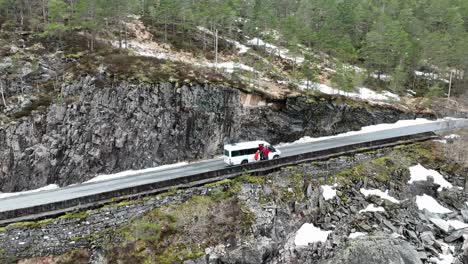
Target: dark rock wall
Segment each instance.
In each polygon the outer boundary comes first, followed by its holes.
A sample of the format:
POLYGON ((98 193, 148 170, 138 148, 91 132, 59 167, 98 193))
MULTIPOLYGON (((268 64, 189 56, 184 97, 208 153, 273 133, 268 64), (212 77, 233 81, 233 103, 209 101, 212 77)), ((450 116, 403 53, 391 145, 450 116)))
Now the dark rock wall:
POLYGON ((335 99, 309 100, 303 97, 291 98, 261 107, 243 107, 240 90, 220 86, 200 85, 176 87, 171 83, 133 85, 122 83, 118 86, 101 85, 89 76, 79 82, 61 85, 60 96, 42 111, 35 111, 24 117, 0 125, 0 192, 10 192, 31 189, 54 183, 62 186, 84 181, 98 174, 107 174, 131 169, 136 170, 180 161, 209 158, 219 154, 224 143, 246 140, 263 139, 273 143, 294 141, 304 136, 324 136, 358 129, 363 126, 386 122, 416 118, 415 114, 401 111, 391 107, 378 107, 362 104, 351 106, 335 99))

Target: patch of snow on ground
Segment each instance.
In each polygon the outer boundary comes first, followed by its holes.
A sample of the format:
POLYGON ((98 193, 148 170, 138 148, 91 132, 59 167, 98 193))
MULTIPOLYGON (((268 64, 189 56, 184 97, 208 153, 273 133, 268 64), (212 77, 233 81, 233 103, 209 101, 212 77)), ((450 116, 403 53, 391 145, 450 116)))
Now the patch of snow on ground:
POLYGON ((439 121, 434 121, 420 118, 412 120, 400 120, 395 123, 387 124, 382 124, 374 125, 363 127, 358 131, 352 131, 332 136, 321 137, 317 138, 306 136, 298 140, 291 143, 280 143, 277 147, 282 147, 297 144, 309 143, 319 141, 336 138, 356 135, 368 133, 396 128, 404 127, 423 124, 438 122, 439 121))
POLYGON ((434 140, 432 141, 437 142, 443 144, 447 144, 447 140, 443 139, 445 140, 434 140))
POLYGON ((452 254, 439 254, 438 258, 432 257, 431 260, 433 263, 440 264, 452 264, 454 260, 454 258, 452 254))
POLYGON ((456 139, 460 138, 460 135, 455 134, 451 134, 444 137, 446 139, 456 139))
MULTIPOLYGON (((168 56, 168 52, 164 51, 165 50, 160 50, 156 47, 154 43, 150 42, 141 42, 134 40, 131 40, 127 41, 127 47, 137 55, 141 56, 158 58, 159 59, 166 59, 168 56)), ((111 43, 114 47, 118 48, 119 46, 119 42, 117 41, 112 41, 111 43)))
MULTIPOLYGON (((345 92, 340 90, 321 83, 314 83, 311 85, 309 85, 309 90, 317 90, 323 93, 333 95, 341 95, 354 98, 365 100, 370 100, 383 101, 394 100, 399 101, 401 97, 388 91, 381 94, 374 91, 370 89, 363 87, 357 88, 356 92, 345 92)), ((303 80, 303 82, 299 84, 299 88, 305 91, 307 90, 307 82, 303 80)))
MULTIPOLYGON (((237 41, 224 37, 218 35, 218 38, 220 38, 230 43, 235 45, 238 50, 239 48, 239 54, 243 54, 247 52, 250 48, 242 44, 237 41)), ((215 34, 211 31, 203 27, 199 26, 197 28, 201 31, 207 33, 211 35, 213 35, 215 34)))
POLYGON ((394 203, 399 203, 399 201, 393 197, 388 194, 388 190, 387 189, 384 193, 380 190, 375 190, 377 189, 371 190, 367 190, 363 188, 361 188, 360 191, 363 195, 367 197, 367 196, 374 195, 394 203))
POLYGON ((351 233, 349 236, 349 238, 353 239, 358 237, 365 236, 368 234, 364 232, 354 232, 355 233, 351 233))
POLYGON ((206 63, 205 66, 211 67, 215 67, 223 69, 227 72, 229 73, 233 73, 235 69, 247 70, 245 71, 255 72, 255 70, 251 67, 244 64, 232 62, 222 62, 217 64, 213 63, 206 63))
POLYGON ((51 190, 59 188, 59 186, 55 184, 51 184, 44 187, 39 188, 34 190, 20 192, 8 193, 0 193, 0 199, 8 198, 9 197, 16 196, 20 195, 33 193, 38 192, 51 190))
POLYGON ((419 209, 419 210, 423 210, 425 209, 429 211, 430 212, 440 214, 444 214, 452 212, 452 211, 442 206, 432 197, 425 194, 421 195, 423 196, 417 196, 416 198, 416 202, 419 209))
POLYGON ((359 211, 359 213, 368 212, 383 212, 386 210, 382 207, 377 207, 373 204, 369 204, 365 209, 359 211))
POLYGON ((422 77, 426 79, 436 79, 442 81, 446 83, 449 83, 450 81, 446 79, 440 77, 438 74, 425 72, 418 71, 414 71, 415 75, 418 76, 422 77))
POLYGON ((325 200, 329 200, 336 196, 336 190, 333 190, 332 186, 324 185, 325 186, 321 186, 323 192, 323 196, 325 200))
POLYGON ((455 258, 453 256, 454 251, 455 253, 455 248, 454 246, 450 246, 447 244, 439 240, 436 242, 441 246, 442 254, 439 254, 438 258, 434 257, 433 256, 430 260, 437 264, 451 264, 454 262, 455 258))
POLYGON ((139 170, 130 170, 117 173, 108 175, 100 175, 88 181, 87 181, 83 183, 88 183, 97 182, 119 178, 146 173, 150 172, 154 172, 164 170, 170 169, 183 166, 189 164, 186 162, 181 162, 179 163, 165 165, 152 168, 145 169, 139 170))
POLYGON ((332 231, 324 231, 319 228, 316 227, 312 224, 306 223, 297 231, 295 239, 295 245, 298 246, 306 246, 310 243, 319 242, 324 242, 327 240, 328 236, 332 231))
POLYGON ((435 183, 440 185, 438 191, 440 191, 444 188, 452 188, 453 186, 452 184, 445 180, 441 174, 434 170, 424 168, 421 164, 418 164, 418 165, 410 167, 409 170, 410 170, 411 178, 408 183, 410 184, 416 181, 427 181, 427 176, 431 176, 435 179, 434 180, 435 183))
POLYGON ((294 57, 288 56, 289 50, 287 49, 281 48, 274 45, 266 42, 261 39, 257 38, 254 38, 246 42, 250 45, 254 46, 265 47, 267 51, 273 53, 278 53, 279 58, 283 58, 291 61, 295 61, 297 63, 301 63, 305 60, 304 59, 303 57, 294 57))

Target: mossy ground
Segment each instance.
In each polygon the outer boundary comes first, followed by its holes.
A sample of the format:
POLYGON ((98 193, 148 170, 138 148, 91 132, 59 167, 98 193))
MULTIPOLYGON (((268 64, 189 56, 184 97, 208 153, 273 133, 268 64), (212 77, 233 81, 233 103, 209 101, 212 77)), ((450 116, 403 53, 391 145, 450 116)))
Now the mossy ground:
POLYGON ((117 247, 110 242, 107 248, 108 255, 111 262, 123 261, 130 263, 174 263, 203 256, 205 247, 232 240, 247 232, 255 217, 247 208, 242 205, 234 194, 238 191, 242 182, 251 181, 257 182, 257 178, 245 174, 242 179, 234 180, 226 180, 208 185, 212 189, 207 196, 194 196, 184 203, 165 206, 152 210, 144 216, 133 220, 116 231, 113 237, 108 237, 110 241, 122 241, 117 247))

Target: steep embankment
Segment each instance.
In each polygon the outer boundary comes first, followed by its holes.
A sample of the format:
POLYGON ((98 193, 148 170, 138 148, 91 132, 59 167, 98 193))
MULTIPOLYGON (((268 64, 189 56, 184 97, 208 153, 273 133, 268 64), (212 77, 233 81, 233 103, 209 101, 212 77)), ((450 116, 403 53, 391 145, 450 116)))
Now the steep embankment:
POLYGON ((98 174, 111 173, 131 169, 141 169, 184 160, 203 159, 219 154, 223 143, 257 139, 264 139, 273 143, 292 141, 304 136, 324 136, 354 130, 367 125, 416 118, 416 114, 385 106, 373 106, 367 103, 350 101, 346 99, 329 97, 297 97, 271 102, 257 95, 246 94, 237 89, 222 86, 197 84, 180 86, 171 83, 147 84, 134 85, 122 82, 117 86, 111 86, 88 76, 75 83, 59 87, 59 97, 50 99, 49 103, 31 111, 31 102, 17 103, 16 118, 11 118, 0 127, 0 191, 7 192, 31 189, 54 183, 62 186, 84 181, 98 174))

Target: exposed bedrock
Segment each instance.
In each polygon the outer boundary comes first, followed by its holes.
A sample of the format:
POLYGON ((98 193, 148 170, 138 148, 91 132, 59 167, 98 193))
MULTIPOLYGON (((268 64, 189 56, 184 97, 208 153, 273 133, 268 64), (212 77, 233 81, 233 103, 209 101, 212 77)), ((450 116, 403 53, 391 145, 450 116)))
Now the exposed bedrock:
MULTIPOLYGON (((32 189, 54 183, 62 186, 84 181, 98 175, 133 169, 139 169, 188 160, 209 158, 219 154, 224 143, 246 140, 264 139, 272 143, 293 141, 305 136, 324 136, 358 129, 363 126, 414 118, 418 115, 388 106, 374 106, 362 103, 347 103, 344 99, 298 97, 272 102, 263 101, 253 106, 245 104, 245 94, 234 88, 209 85, 187 85, 180 87, 170 83, 133 85, 126 83, 115 85, 105 85, 88 76, 76 83, 62 85, 56 92, 60 95, 49 104, 20 118, 11 119, 0 126, 0 192, 8 192, 32 189)), ((18 104, 14 111, 27 111, 30 104, 18 104)))

